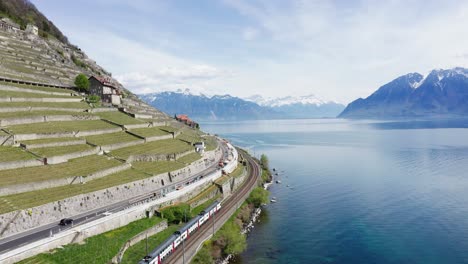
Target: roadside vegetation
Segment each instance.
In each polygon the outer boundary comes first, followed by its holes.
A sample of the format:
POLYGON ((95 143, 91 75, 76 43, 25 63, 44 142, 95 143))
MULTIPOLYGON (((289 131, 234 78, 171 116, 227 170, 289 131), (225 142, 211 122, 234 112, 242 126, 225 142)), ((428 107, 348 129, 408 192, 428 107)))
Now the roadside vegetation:
MULTIPOLYGON (((261 187, 256 187, 250 194, 244 203, 216 234, 213 238, 205 242, 203 246, 199 251, 192 261, 193 264, 198 264, 217 263, 223 260, 229 255, 237 255, 243 252, 247 246, 247 236, 241 233, 242 229, 251 221, 252 215, 255 209, 260 207, 264 204, 268 203, 269 192, 261 187)), ((262 183, 266 182, 271 180, 271 174, 269 170, 268 159, 266 155, 262 155, 261 159, 262 173, 262 183)))
MULTIPOLYGON (((18 262, 21 264, 31 264, 36 263, 47 264, 72 263, 70 264, 93 263, 106 264, 117 254, 121 247, 127 240, 161 222, 163 220, 158 217, 152 217, 135 221, 123 227, 86 239, 83 244, 71 244, 55 250, 50 253, 44 253, 28 259, 18 262)), ((140 258, 144 256, 143 254, 140 258)))
MULTIPOLYGON (((216 198, 209 200, 194 208, 190 209, 189 204, 184 203, 169 207, 163 209, 161 217, 168 221, 168 228, 165 230, 155 235, 148 237, 148 241, 149 253, 156 247, 163 242, 168 238, 176 231, 183 226, 184 221, 185 223, 185 218, 189 221, 198 214, 215 201, 216 198)), ((136 263, 140 260, 147 254, 146 249, 146 243, 148 243, 144 240, 132 246, 125 252, 124 257, 122 263, 136 263)))

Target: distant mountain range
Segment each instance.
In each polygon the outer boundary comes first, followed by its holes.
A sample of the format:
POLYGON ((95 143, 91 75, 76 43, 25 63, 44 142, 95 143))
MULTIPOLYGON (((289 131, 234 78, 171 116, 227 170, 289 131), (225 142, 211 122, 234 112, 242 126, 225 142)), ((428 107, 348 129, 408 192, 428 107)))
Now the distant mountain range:
POLYGON ((411 73, 400 77, 382 86, 370 96, 364 99, 360 98, 350 103, 338 117, 343 118, 409 118, 420 117, 424 118, 445 117, 461 117, 468 114, 468 69, 458 67, 446 70, 442 69, 433 70, 426 76, 416 73, 411 73))
POLYGON ((141 99, 155 107, 171 115, 183 113, 188 115, 197 120, 240 120, 263 119, 288 118, 323 118, 334 117, 344 109, 344 105, 333 102, 325 102, 313 96, 290 97, 278 98, 264 98, 260 95, 256 95, 245 99, 228 95, 218 95, 210 96, 193 94, 187 89, 184 91, 152 93, 139 95, 141 99))

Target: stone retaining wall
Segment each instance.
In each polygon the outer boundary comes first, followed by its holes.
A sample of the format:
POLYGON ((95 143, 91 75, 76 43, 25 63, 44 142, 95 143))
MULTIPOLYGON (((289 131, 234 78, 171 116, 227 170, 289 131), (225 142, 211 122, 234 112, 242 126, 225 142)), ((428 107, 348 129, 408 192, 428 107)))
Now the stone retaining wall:
POLYGON ((143 144, 146 142, 143 140, 134 140, 136 141, 125 142, 108 145, 103 146, 99 147, 104 151, 109 151, 126 147, 138 145, 143 144))
POLYGON ((142 123, 144 124, 140 124, 124 125, 123 127, 128 130, 130 129, 143 128, 152 127, 152 124, 150 123, 142 123))
POLYGON ((14 145, 14 136, 12 135, 6 135, 4 136, 0 136, 0 146, 9 146, 14 145))
POLYGON ((116 112, 119 110, 116 108, 110 107, 108 108, 94 108, 88 109, 88 112, 96 113, 103 112, 116 112))
POLYGON ((31 133, 33 134, 16 134, 14 135, 14 139, 17 143, 19 141, 30 140, 42 139, 51 138, 58 138, 69 137, 73 137, 75 136, 75 132, 58 132, 54 133, 50 133, 38 134, 31 133))
POLYGON ((0 109, 0 113, 11 112, 18 112, 37 111, 60 111, 75 112, 79 113, 81 112, 85 112, 86 109, 76 108, 70 108, 52 107, 1 107, 0 109))
POLYGON ((99 117, 95 116, 83 115, 53 115, 49 116, 35 116, 20 118, 11 118, 1 119, 0 122, 0 126, 7 126, 25 124, 40 123, 44 122, 61 121, 68 121, 91 120, 99 120, 99 117))
POLYGON ((6 162, 0 162, 0 170, 4 170, 21 168, 39 166, 44 165, 44 164, 43 160, 35 159, 31 159, 33 160, 25 160, 6 162))
POLYGON ((10 86, 0 85, 0 90, 7 91, 21 92, 30 93, 42 94, 49 95, 56 95, 69 96, 73 96, 74 93, 70 92, 53 92, 37 90, 25 88, 14 87, 10 86))
POLYGON ((45 164, 57 164, 67 162, 68 160, 92 155, 99 153, 100 149, 99 147, 95 147, 95 148, 88 150, 77 152, 67 154, 63 155, 50 157, 46 157, 44 160, 45 164))
MULTIPOLYGON (((159 188, 163 187, 171 182, 167 172, 148 178, 124 184, 93 192, 70 197, 57 201, 31 208, 7 213, 0 215, 0 230, 13 219, 14 220, 5 231, 2 237, 6 237, 19 232, 23 232, 29 229, 47 224, 56 222, 63 218, 93 210, 105 206, 121 201, 136 197, 146 193, 150 193, 159 188), (19 216, 15 218, 16 212, 20 212, 19 216), (164 181, 165 185, 161 185, 161 181, 164 181)), ((201 167, 200 163, 193 163, 185 168, 186 172, 180 174, 177 180, 181 180, 188 175, 186 171, 200 171, 201 167)), ((186 201, 197 195, 195 190, 193 194, 184 196, 176 201, 186 201)), ((221 171, 215 171, 220 175, 221 171)), ((162 195, 158 192, 157 195, 162 195)))
POLYGON ((168 134, 166 135, 158 136, 146 137, 145 140, 146 142, 150 142, 162 140, 169 139, 174 139, 174 138, 173 134, 168 134))
POLYGON ((28 144, 20 143, 20 146, 25 148, 27 149, 31 149, 49 147, 59 147, 63 146, 80 145, 86 144, 86 140, 84 139, 79 139, 77 138, 76 140, 59 142, 55 142, 38 144, 28 144))
POLYGON ((188 151, 179 153, 165 154, 150 154, 136 155, 132 155, 128 157, 127 162, 136 162, 141 161, 145 162, 164 161, 174 161, 180 158, 195 152, 195 150, 190 150, 188 151))
POLYGON ((72 102, 81 102, 82 100, 82 98, 30 98, 10 97, 2 97, 1 99, 0 97, 0 102, 49 102, 53 103, 72 102))
POLYGON ((135 118, 148 119, 152 119, 153 117, 152 115, 146 114, 142 114, 136 113, 131 115, 135 118))
POLYGON ((83 137, 95 135, 99 135, 104 134, 121 132, 122 130, 122 128, 118 127, 114 128, 106 129, 96 130, 80 131, 76 132, 75 136, 78 137, 83 137))
POLYGON ((89 180, 93 180, 107 176, 114 173, 129 169, 132 166, 129 164, 123 164, 118 166, 103 170, 87 175, 79 176, 75 176, 50 180, 37 182, 19 184, 0 187, 0 196, 2 196, 32 191, 50 188, 68 185, 75 184, 81 184, 89 180))

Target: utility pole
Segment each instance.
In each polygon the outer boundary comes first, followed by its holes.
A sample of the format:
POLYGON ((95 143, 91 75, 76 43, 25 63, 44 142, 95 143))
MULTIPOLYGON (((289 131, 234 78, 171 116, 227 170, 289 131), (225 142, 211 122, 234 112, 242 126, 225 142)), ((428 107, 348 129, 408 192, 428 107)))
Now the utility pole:
MULTIPOLYGON (((183 252, 183 264, 185 264, 185 239, 182 240, 183 252)), ((186 232, 188 232, 187 230, 186 232)))
POLYGON ((148 234, 146 231, 146 256, 148 256, 148 234))
POLYGON ((212 225, 213 231, 213 238, 215 234, 215 212, 213 212, 213 227, 212 225))

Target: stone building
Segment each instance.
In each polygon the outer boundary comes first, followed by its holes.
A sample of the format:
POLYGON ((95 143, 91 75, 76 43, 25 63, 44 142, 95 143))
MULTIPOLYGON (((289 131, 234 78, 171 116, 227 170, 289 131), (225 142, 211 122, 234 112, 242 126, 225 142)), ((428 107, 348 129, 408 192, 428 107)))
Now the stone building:
POLYGON ((90 86, 90 94, 94 95, 98 95, 103 103, 106 103, 116 105, 121 105, 121 93, 119 89, 112 83, 110 79, 104 77, 92 76, 89 78, 90 86))
POLYGON ((38 27, 34 25, 30 24, 28 24, 25 30, 26 33, 32 34, 37 36, 39 32, 38 29, 38 27))
POLYGON ((20 32, 20 26, 16 23, 11 20, 12 19, 6 18, 1 18, 0 21, 0 29, 6 31, 14 33, 17 33, 19 30, 20 32))

